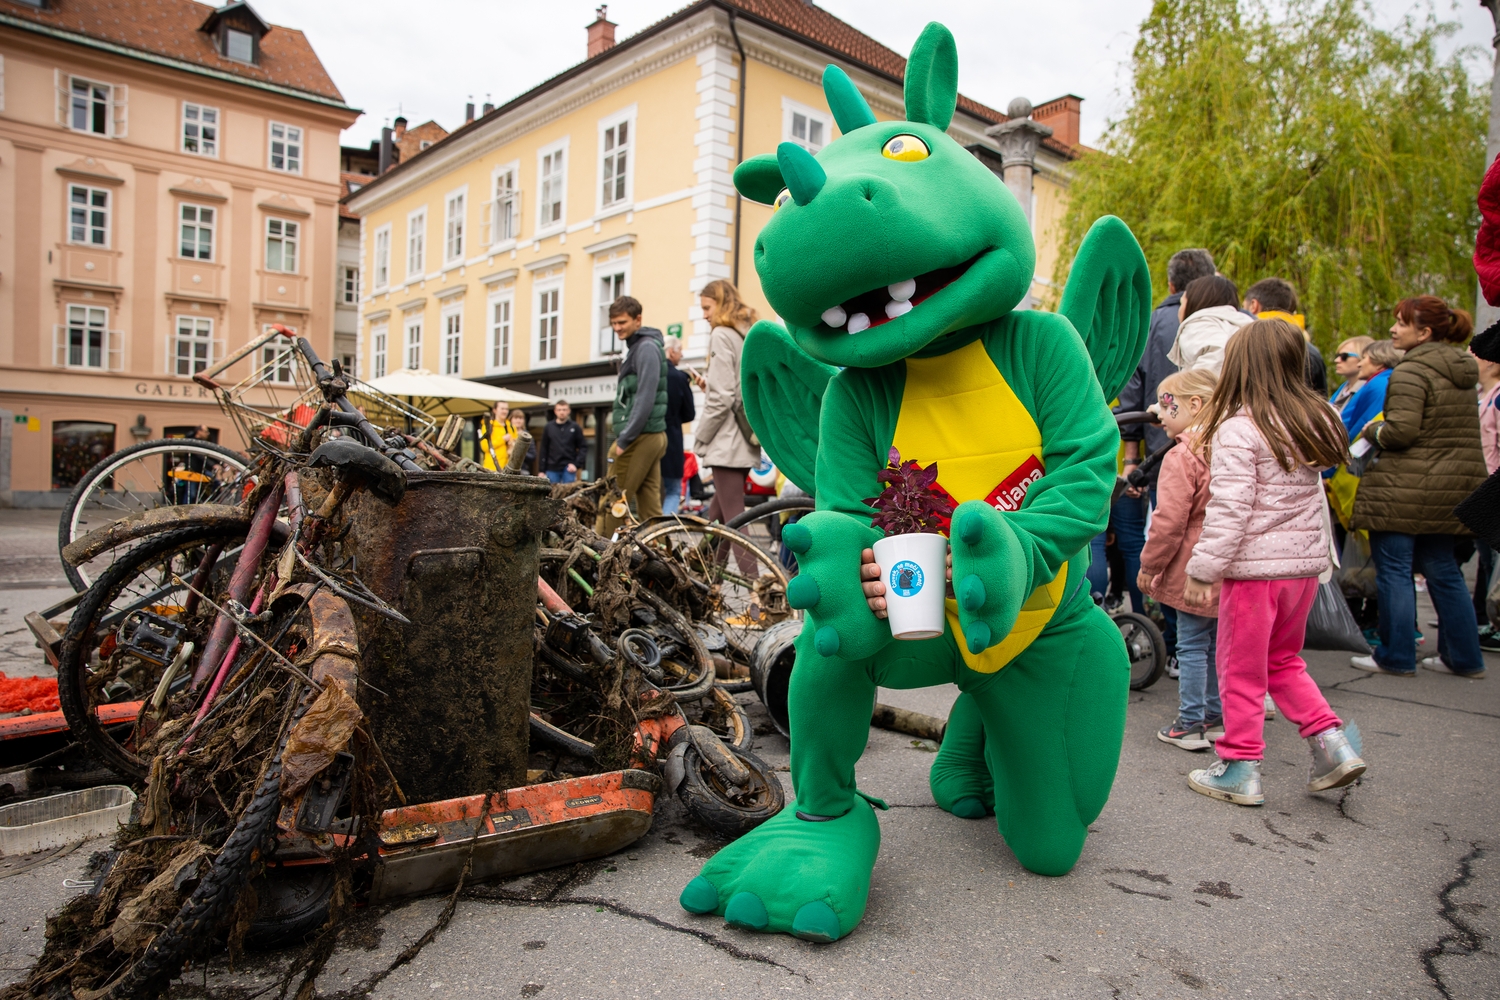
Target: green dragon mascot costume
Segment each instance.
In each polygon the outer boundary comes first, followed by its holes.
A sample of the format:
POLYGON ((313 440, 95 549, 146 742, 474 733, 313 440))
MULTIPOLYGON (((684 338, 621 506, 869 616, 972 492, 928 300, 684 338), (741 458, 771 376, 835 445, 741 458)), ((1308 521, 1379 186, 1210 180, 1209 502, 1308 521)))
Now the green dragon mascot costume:
POLYGON ((1004 840, 1026 869, 1053 876, 1067 873, 1079 858, 1088 825, 1107 802, 1123 737, 1129 666, 1119 631, 1091 599, 1085 581, 1090 539, 1104 529, 1116 474, 1119 433, 1108 406, 1141 357, 1148 325, 1151 286, 1143 254, 1125 224, 1110 216, 1095 223, 1078 252, 1058 314, 1016 310, 1034 278, 1035 248, 1022 207, 996 176, 945 132, 957 104, 957 55, 950 31, 934 22, 915 44, 904 81, 907 121, 879 122, 846 74, 829 65, 822 86, 843 135, 814 155, 791 143, 740 164, 733 179, 744 197, 776 206, 753 251, 766 297, 788 327, 761 321, 747 335, 741 376, 748 415, 777 467, 816 496, 817 510, 784 532, 801 568, 788 590, 789 603, 806 611, 790 687, 791 767, 796 803, 713 857, 681 893, 681 906, 694 913, 721 913, 731 925, 828 942, 848 934, 863 916, 880 839, 874 800, 856 789, 855 766, 865 747, 877 684, 901 689, 955 682, 961 690, 929 778, 936 803, 956 816, 979 819, 993 812, 1004 840), (867 506, 892 445, 906 458, 939 465, 938 483, 957 502, 951 523, 952 597, 943 637, 894 642, 888 624, 869 611, 859 579, 861 552, 879 538, 867 506))

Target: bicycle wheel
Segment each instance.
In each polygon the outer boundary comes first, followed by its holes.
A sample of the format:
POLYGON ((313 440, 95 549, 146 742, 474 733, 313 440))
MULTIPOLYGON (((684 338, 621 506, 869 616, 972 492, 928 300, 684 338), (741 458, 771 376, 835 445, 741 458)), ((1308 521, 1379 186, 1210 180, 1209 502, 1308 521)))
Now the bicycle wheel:
POLYGON ((1143 690, 1155 683, 1164 673, 1166 661, 1165 641, 1154 623, 1146 616, 1132 612, 1122 612, 1112 617, 1122 634, 1130 664, 1130 689, 1143 690))
POLYGON ((682 577, 695 583, 684 596, 692 609, 691 620, 702 631, 709 654, 725 657, 748 667, 758 637, 773 623, 802 616, 786 603, 787 572, 773 556, 743 534, 723 525, 685 516, 652 521, 638 530, 631 541, 644 558, 639 574, 649 583, 654 581, 650 558, 674 564, 682 577))
MULTIPOLYGON (((61 515, 59 525, 59 549, 97 527, 129 515, 170 505, 237 502, 241 478, 250 464, 245 457, 234 450, 210 442, 191 439, 161 439, 136 444, 109 455, 88 471, 75 487, 61 515)), ((84 591, 120 554, 110 551, 81 566, 63 565, 65 574, 76 591, 84 591)))
POLYGON ((815 509, 816 503, 813 497, 802 495, 777 498, 748 508, 739 515, 727 522, 726 527, 739 531, 754 541, 774 557, 790 577, 798 572, 795 554, 781 544, 782 527, 815 509))
MULTIPOLYGON (((170 663, 190 640, 199 648, 215 613, 197 603, 184 585, 172 581, 174 575, 190 581, 208 568, 199 588, 207 594, 218 589, 213 583, 228 578, 245 535, 215 527, 189 527, 150 537, 121 556, 88 591, 73 614, 61 647, 58 672, 60 706, 74 736, 84 742, 102 763, 128 778, 144 778, 150 770, 149 757, 140 753, 140 722, 163 721, 164 702, 151 706, 170 663), (140 702, 138 713, 132 717, 110 707, 140 702)), ((179 664, 178 684, 191 675, 191 663, 179 664)))

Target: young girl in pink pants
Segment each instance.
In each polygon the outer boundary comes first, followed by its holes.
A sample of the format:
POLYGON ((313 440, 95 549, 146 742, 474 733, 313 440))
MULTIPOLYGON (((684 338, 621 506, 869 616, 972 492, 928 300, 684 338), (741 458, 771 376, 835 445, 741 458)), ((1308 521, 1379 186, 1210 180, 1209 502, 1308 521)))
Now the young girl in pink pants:
POLYGON ((1268 692, 1313 750, 1310 792, 1347 785, 1364 772, 1356 729, 1347 733, 1308 673, 1300 652, 1319 577, 1330 565, 1330 545, 1319 471, 1345 460, 1348 439, 1337 413, 1304 382, 1305 346, 1301 332, 1282 319, 1252 321, 1228 340, 1219 382, 1202 423, 1210 472, 1210 494, 1201 535, 1188 562, 1183 601, 1191 608, 1210 604, 1213 584, 1221 582, 1216 664, 1224 714, 1224 734, 1216 744, 1218 762, 1189 774, 1189 786, 1202 794, 1242 805, 1264 804, 1261 764, 1264 754, 1264 697, 1268 692))

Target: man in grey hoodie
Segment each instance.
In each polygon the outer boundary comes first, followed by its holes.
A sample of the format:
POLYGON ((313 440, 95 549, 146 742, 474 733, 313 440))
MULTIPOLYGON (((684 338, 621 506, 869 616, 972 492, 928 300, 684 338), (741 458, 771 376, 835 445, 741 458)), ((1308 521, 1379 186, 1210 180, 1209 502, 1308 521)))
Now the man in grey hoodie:
MULTIPOLYGON (((616 440, 610 451, 612 472, 633 514, 641 520, 662 515, 660 460, 666 451, 667 369, 662 332, 642 325, 642 305, 631 296, 621 296, 608 307, 609 319, 617 337, 626 343, 627 351, 619 369, 612 419, 616 440)), ((608 537, 626 519, 602 508, 596 522, 596 531, 608 537)))

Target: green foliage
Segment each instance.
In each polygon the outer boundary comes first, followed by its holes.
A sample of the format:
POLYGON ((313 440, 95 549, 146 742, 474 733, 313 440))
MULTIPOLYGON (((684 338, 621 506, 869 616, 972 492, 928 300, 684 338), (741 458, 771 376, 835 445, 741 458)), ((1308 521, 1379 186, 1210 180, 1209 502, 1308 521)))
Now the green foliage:
POLYGON ((1222 271, 1244 289, 1262 277, 1283 276, 1298 289, 1313 337, 1325 351, 1347 336, 1385 334, 1394 304, 1405 296, 1431 292, 1461 306, 1474 302, 1475 280, 1471 259, 1479 218, 1474 200, 1483 171, 1488 93, 1470 79, 1463 64, 1471 49, 1441 59, 1438 42, 1456 29, 1427 13, 1382 31, 1362 0, 1301 0, 1273 11, 1265 0, 1156 0, 1133 53, 1130 110, 1107 129, 1101 151, 1077 163, 1059 260, 1066 263, 1096 217, 1113 213, 1129 224, 1145 251, 1158 297, 1166 292, 1166 261, 1178 248, 1207 247, 1222 271))

